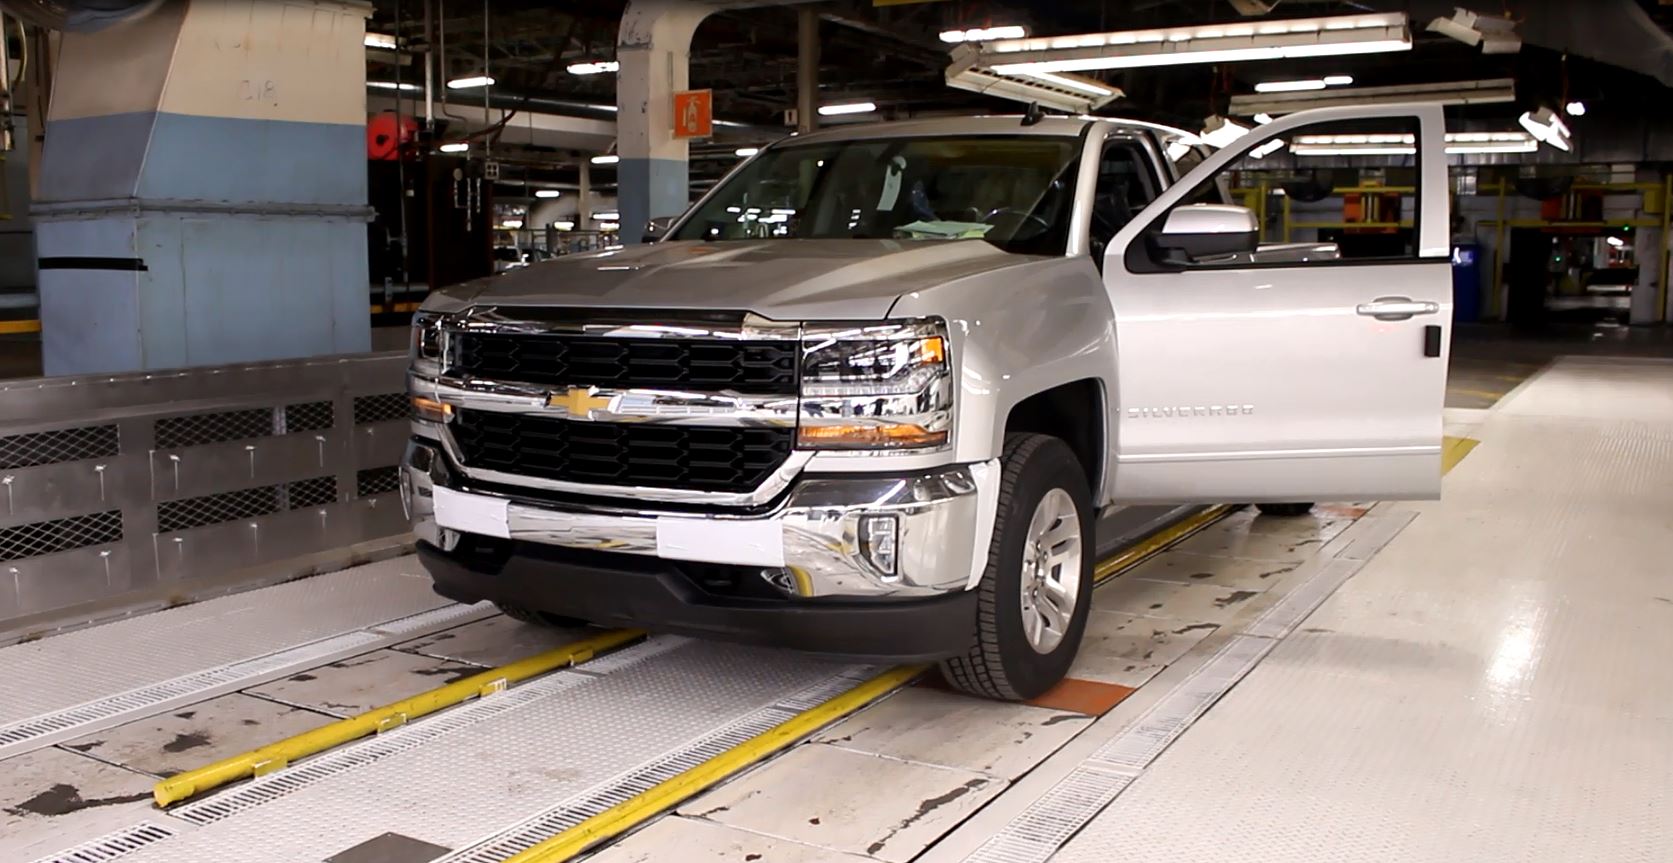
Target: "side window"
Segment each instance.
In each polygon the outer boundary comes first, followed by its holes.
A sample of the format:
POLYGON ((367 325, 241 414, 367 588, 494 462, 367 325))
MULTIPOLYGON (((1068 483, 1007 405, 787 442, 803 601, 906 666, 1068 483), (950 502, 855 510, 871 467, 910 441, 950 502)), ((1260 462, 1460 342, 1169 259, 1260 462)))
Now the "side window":
POLYGON ((1417 258, 1419 182, 1417 118, 1369 118, 1310 125, 1248 147, 1241 157, 1194 186, 1178 204, 1149 223, 1141 239, 1128 249, 1128 265, 1134 272, 1273 264, 1331 264, 1346 261, 1391 261, 1417 258), (1217 231, 1227 214, 1200 213, 1201 219, 1174 218, 1186 207, 1223 201, 1246 209, 1253 215, 1254 235, 1245 246, 1229 250, 1224 236, 1195 248, 1162 229, 1172 221, 1177 234, 1217 231))
POLYGON ((1112 141, 1103 148, 1094 190, 1090 226, 1090 251, 1095 263, 1101 267, 1107 243, 1158 195, 1160 189, 1150 161, 1141 147, 1133 141, 1112 141))

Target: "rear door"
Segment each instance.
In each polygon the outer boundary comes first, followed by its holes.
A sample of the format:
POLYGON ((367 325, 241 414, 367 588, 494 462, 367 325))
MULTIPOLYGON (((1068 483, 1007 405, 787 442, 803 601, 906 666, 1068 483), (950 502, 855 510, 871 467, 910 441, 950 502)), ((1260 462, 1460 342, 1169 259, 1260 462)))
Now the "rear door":
POLYGON ((1115 495, 1122 502, 1209 502, 1422 499, 1439 495, 1442 417, 1451 323, 1450 230, 1443 113, 1437 104, 1322 109, 1295 114, 1258 128, 1193 169, 1110 240, 1103 273, 1115 315, 1118 352, 1115 495), (1188 257, 1166 251, 1163 227, 1178 208, 1227 200, 1255 213, 1261 247, 1254 252, 1188 257))

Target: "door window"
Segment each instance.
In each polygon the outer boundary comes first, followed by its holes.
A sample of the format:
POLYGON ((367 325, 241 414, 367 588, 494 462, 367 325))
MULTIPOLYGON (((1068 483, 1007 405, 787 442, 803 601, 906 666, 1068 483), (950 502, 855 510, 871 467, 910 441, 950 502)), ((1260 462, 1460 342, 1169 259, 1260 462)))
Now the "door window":
POLYGON ((1417 118, 1385 117, 1312 124, 1255 144, 1236 160, 1194 186, 1175 208, 1222 201, 1246 208, 1254 215, 1256 249, 1187 259, 1168 253, 1158 237, 1173 211, 1156 215, 1142 238, 1128 248, 1128 267, 1139 273, 1181 268, 1245 267, 1253 265, 1327 265, 1418 259, 1420 180, 1417 118))
POLYGON ((1110 240, 1157 196, 1158 185, 1145 152, 1135 141, 1115 141, 1106 144, 1101 156, 1094 192, 1090 224, 1090 250, 1095 262, 1101 267, 1105 250, 1110 240))

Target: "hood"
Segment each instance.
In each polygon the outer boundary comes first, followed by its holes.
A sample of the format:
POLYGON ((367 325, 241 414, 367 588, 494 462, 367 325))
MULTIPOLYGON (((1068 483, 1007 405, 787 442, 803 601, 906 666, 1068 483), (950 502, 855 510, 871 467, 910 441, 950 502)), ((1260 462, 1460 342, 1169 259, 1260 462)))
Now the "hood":
POLYGON ((613 308, 693 308, 750 311, 775 320, 882 319, 900 295, 966 276, 1033 260, 1025 256, 1006 253, 981 240, 911 241, 855 239, 805 240, 689 241, 655 243, 563 257, 442 291, 455 302, 509 306, 579 306, 613 308))

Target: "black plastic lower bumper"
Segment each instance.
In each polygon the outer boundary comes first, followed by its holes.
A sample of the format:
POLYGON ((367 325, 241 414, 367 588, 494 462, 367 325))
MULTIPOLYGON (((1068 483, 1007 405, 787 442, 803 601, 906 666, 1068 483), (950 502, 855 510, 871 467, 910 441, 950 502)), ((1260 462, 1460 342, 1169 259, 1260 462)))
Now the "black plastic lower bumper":
POLYGON ((451 553, 421 541, 417 551, 439 594, 460 602, 497 601, 610 626, 630 626, 671 633, 790 648, 843 657, 892 662, 928 661, 964 653, 971 641, 976 615, 976 594, 970 590, 940 598, 854 602, 821 599, 800 601, 715 595, 702 589, 676 565, 650 556, 576 551, 529 542, 470 543, 451 553))

